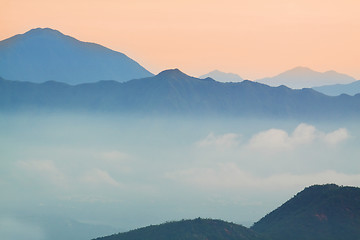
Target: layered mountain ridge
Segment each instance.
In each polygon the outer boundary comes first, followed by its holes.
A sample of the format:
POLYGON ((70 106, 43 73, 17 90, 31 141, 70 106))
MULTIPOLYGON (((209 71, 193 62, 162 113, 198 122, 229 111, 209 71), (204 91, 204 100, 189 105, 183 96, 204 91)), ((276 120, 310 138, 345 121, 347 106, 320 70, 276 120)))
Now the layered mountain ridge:
POLYGON ((343 95, 336 97, 330 97, 310 89, 294 90, 284 86, 274 87, 246 80, 239 83, 220 83, 210 78, 202 79, 189 76, 177 69, 164 71, 153 77, 132 80, 124 83, 113 81, 101 81, 94 83, 81 84, 73 86, 52 81, 39 84, 35 83, 3 80, 0 81, 0 111, 14 111, 32 109, 72 110, 95 111, 109 111, 126 113, 128 112, 144 114, 185 114, 196 115, 211 114, 229 116, 259 116, 282 117, 351 117, 360 115, 360 94, 353 96, 343 95))
POLYGON ((255 80, 258 82, 266 84, 270 86, 276 86, 285 85, 293 89, 310 88, 326 85, 336 84, 340 83, 347 84, 356 81, 356 79, 350 76, 345 74, 339 73, 333 70, 324 72, 318 72, 306 67, 296 67, 294 68, 279 74, 273 77, 268 77, 255 80))

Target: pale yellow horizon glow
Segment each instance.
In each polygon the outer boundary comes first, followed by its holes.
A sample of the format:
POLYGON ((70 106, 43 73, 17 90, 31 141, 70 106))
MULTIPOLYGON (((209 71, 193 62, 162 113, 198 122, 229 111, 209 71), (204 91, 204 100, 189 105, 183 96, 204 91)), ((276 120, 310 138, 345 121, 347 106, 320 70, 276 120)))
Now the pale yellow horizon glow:
POLYGON ((155 74, 167 68, 178 68, 190 75, 199 76, 215 69, 239 74, 241 77, 254 80, 260 78, 274 75, 297 66, 305 66, 321 72, 331 70, 348 74, 360 80, 360 1, 356 0, 241 0, 224 0, 220 1, 208 0, 175 0, 171 1, 159 0, 128 0, 0 0, 0 40, 25 32, 33 28, 42 27, 52 28, 83 41, 94 42, 126 54, 155 74))

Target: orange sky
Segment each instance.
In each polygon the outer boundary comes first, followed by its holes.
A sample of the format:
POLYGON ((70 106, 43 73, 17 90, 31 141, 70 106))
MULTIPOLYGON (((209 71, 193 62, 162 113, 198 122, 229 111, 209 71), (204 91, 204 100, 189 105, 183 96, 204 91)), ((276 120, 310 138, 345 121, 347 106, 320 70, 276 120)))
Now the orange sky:
POLYGON ((297 66, 306 66, 318 71, 334 70, 351 75, 360 80, 360 0, 223 0, 219 1, 207 0, 95 0, 0 0, 0 40, 37 27, 50 27, 83 41, 95 42, 126 54, 154 73, 169 68, 179 68, 190 75, 199 76, 215 69, 227 72, 234 72, 245 78, 254 79, 273 75, 297 66))

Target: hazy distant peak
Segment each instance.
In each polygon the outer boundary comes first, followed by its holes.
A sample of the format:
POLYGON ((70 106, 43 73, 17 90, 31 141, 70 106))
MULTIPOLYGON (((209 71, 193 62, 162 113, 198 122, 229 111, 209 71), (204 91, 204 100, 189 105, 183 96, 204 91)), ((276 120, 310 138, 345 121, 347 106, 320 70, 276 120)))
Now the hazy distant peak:
POLYGON ((189 77, 189 76, 181 71, 177 68, 173 69, 168 69, 161 72, 156 76, 167 77, 189 77))
POLYGON ((311 72, 315 72, 315 71, 307 67, 302 66, 299 66, 295 67, 286 71, 287 72, 300 73, 311 72))
POLYGON ((239 75, 232 73, 226 73, 218 70, 214 70, 210 72, 199 77, 203 79, 209 77, 217 81, 222 82, 239 82, 243 81, 243 77, 242 79, 239 75))
POLYGON ((154 75, 124 54, 110 49, 95 43, 84 42, 53 29, 49 28, 36 28, 30 30, 23 34, 19 34, 4 40, 0 41, 0 72, 5 79, 35 82, 43 82, 51 80, 73 84, 92 82, 103 80, 114 80, 122 82, 133 79, 153 76, 154 75))
POLYGON ((276 86, 285 85, 288 87, 298 89, 305 88, 309 88, 324 85, 334 84, 341 83, 350 83, 356 80, 354 78, 345 74, 339 73, 333 70, 322 72, 315 71, 307 67, 299 66, 286 71, 275 76, 256 80, 258 82, 266 84, 272 86, 276 86))
POLYGON ((351 96, 355 95, 359 93, 360 93, 360 80, 347 84, 340 84, 326 85, 318 87, 314 87, 313 89, 320 92, 330 96, 337 96, 343 94, 347 94, 351 96))
POLYGON ((52 33, 64 35, 59 31, 54 29, 48 28, 42 28, 38 27, 40 28, 35 28, 30 30, 23 34, 26 34, 24 35, 32 34, 36 34, 47 33, 45 34, 52 33))
POLYGON ((220 74, 224 73, 227 74, 227 73, 220 71, 216 69, 212 71, 207 74, 220 74))

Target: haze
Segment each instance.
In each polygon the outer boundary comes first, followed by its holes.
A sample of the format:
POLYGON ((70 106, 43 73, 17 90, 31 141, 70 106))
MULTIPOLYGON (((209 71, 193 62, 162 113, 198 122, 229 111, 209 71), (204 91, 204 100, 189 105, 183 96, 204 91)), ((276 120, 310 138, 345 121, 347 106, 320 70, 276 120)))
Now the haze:
POLYGON ((297 66, 305 66, 320 72, 331 70, 348 74, 360 80, 360 72, 358 64, 360 60, 360 49, 357 45, 360 41, 360 17, 358 13, 360 2, 356 0, 333 1, 319 0, 315 1, 305 0, 286 1, 282 0, 268 1, 264 0, 246 1, 227 0, 223 1, 201 0, 191 1, 187 0, 165 1, 161 0, 149 1, 82 0, 74 1, 67 0, 55 1, 35 0, 31 1, 21 0, 0 0, 0 36, 1 40, 37 27, 50 27, 83 41, 95 42, 124 53, 155 74, 167 68, 179 68, 190 75, 199 76, 216 69, 239 74, 243 78, 253 80, 274 75, 297 66))
POLYGON ((360 186, 359 144, 360 128, 356 122, 309 122, 231 118, 146 117, 124 116, 108 114, 42 113, 30 114, 20 113, 3 115, 0 119, 0 150, 2 154, 0 184, 2 195, 0 202, 0 238, 5 239, 53 239, 60 239, 61 227, 57 219, 66 219, 66 224, 92 224, 88 229, 72 227, 80 235, 75 239, 85 239, 167 221, 200 217, 221 219, 249 225, 280 205, 305 187, 314 184, 329 183, 360 186))

